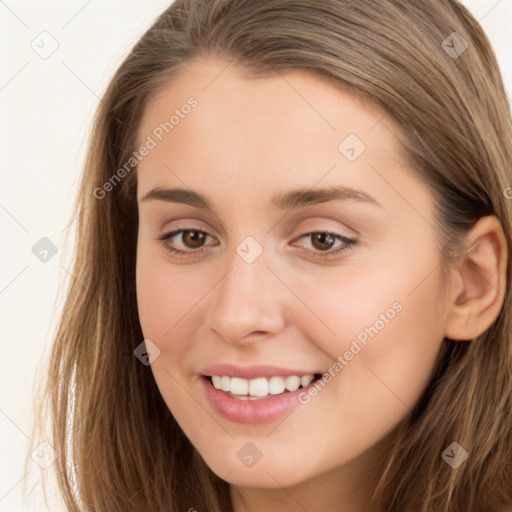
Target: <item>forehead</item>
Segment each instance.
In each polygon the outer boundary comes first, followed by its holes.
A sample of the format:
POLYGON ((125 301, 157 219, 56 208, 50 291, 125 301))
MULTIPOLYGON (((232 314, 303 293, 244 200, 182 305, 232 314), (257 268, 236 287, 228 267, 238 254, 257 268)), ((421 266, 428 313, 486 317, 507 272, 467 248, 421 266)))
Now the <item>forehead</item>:
POLYGON ((302 137, 324 139, 326 147, 338 151, 338 143, 348 134, 355 134, 363 141, 373 146, 382 141, 392 157, 404 157, 394 134, 398 131, 397 125, 376 104, 344 90, 337 84, 325 77, 301 69, 277 70, 262 76, 249 76, 241 66, 219 60, 202 58, 190 62, 151 99, 146 107, 139 130, 139 141, 162 123, 169 121, 173 113, 183 108, 192 96, 197 102, 197 106, 185 118, 175 119, 171 138, 178 139, 180 134, 186 130, 189 136, 193 131, 206 143, 216 135, 228 135, 231 140, 235 141, 259 134, 259 139, 264 139, 265 133, 272 133, 272 142, 267 149, 294 146, 300 148, 303 142, 302 137), (237 126, 244 130, 236 131, 237 126))
POLYGON ((344 90, 326 78, 301 70, 280 70, 262 77, 248 76, 241 67, 221 61, 201 59, 189 63, 154 96, 146 107, 138 133, 139 145, 150 137, 156 145, 138 166, 140 188, 145 189, 170 182, 184 186, 210 186, 237 182, 241 191, 287 188, 292 184, 311 187, 321 180, 354 186, 366 178, 367 185, 381 196, 386 195, 396 200, 396 191, 383 189, 383 182, 376 177, 379 171, 395 174, 395 180, 400 181, 399 173, 408 172, 410 179, 418 179, 410 171, 410 165, 398 141, 398 128, 393 120, 374 104, 344 90), (189 107, 192 97, 195 107, 189 107))

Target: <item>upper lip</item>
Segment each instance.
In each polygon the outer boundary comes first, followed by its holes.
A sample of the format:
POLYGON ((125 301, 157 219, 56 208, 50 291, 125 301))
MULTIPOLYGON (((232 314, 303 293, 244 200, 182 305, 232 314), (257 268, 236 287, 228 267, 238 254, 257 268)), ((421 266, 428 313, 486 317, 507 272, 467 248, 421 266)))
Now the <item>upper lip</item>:
POLYGON ((228 363, 222 363, 205 367, 200 373, 204 376, 208 376, 209 377, 214 375, 235 377, 247 379, 247 380, 259 377, 264 377, 269 378, 275 376, 294 376, 313 375, 322 373, 323 372, 315 371, 303 370, 265 365, 238 366, 228 363))

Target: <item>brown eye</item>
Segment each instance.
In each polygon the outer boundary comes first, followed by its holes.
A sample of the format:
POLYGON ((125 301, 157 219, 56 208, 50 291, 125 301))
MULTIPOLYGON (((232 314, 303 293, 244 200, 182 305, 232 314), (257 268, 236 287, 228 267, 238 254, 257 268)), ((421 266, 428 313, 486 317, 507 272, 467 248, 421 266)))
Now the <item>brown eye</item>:
POLYGON ((335 244, 335 238, 332 234, 320 232, 318 233, 313 233, 309 236, 311 236, 311 242, 314 247, 319 250, 329 250, 335 244))
POLYGON ((207 234, 203 232, 195 230, 184 230, 181 237, 183 244, 187 247, 193 249, 201 247, 204 243, 206 239, 207 234))
POLYGON ((327 232, 310 232, 303 235, 299 238, 307 241, 304 251, 314 258, 322 258, 325 260, 339 258, 346 252, 352 249, 357 243, 357 241, 338 234, 327 232))
POLYGON ((208 239, 213 239, 213 237, 207 233, 203 231, 195 229, 178 229, 178 230, 164 234, 158 237, 158 239, 162 244, 166 250, 176 256, 194 256, 199 254, 208 249, 208 245, 213 245, 208 243, 208 239))

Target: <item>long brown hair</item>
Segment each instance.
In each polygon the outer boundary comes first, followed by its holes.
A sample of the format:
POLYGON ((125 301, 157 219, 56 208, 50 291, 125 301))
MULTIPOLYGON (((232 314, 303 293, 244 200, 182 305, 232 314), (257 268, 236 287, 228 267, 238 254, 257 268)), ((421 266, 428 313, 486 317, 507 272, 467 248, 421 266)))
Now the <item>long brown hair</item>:
MULTIPOLYGON (((239 65, 252 76, 263 76, 277 70, 302 69, 328 78, 339 87, 383 108, 401 129, 401 142, 414 168, 433 191, 441 250, 447 266, 461 251, 461 236, 483 216, 494 214, 501 223, 512 255, 512 203, 504 193, 512 184, 512 128, 510 111, 500 71, 488 38, 468 10, 454 0, 264 0, 177 0, 157 19, 124 60, 108 87, 97 110, 84 172, 75 207, 79 221, 73 274, 49 363, 45 412, 51 417, 50 441, 59 454, 55 467, 60 490, 69 511, 127 512, 131 511, 174 512, 193 509, 221 512, 232 510, 228 484, 212 473, 181 431, 160 394, 150 370, 132 354, 143 338, 138 318, 135 285, 135 267, 137 234, 136 167, 100 199, 93 191, 103 187, 134 153, 139 122, 149 100, 186 64, 196 57, 214 56, 239 65)), ((512 506, 512 342, 511 261, 509 257, 504 305, 497 319, 485 333, 468 343, 445 340, 430 383, 413 411, 399 425, 374 497, 385 511, 447 512, 496 510, 512 506), (441 459, 442 451, 455 440, 470 453, 466 462, 454 470, 441 459)))

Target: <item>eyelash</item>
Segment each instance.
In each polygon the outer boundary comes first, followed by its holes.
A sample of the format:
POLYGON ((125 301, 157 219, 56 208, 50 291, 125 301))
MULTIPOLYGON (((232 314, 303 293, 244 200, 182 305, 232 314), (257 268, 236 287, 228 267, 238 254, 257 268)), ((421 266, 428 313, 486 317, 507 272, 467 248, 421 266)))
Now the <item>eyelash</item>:
MULTIPOLYGON (((325 231, 316 231, 303 234, 297 240, 316 234, 326 234, 332 236, 344 244, 336 249, 325 251, 304 249, 308 254, 315 258, 321 258, 325 259, 340 256, 353 248, 357 241, 338 234, 325 231)), ((206 250, 204 246, 196 250, 191 250, 185 251, 177 249, 169 245, 168 241, 177 235, 187 232, 195 232, 204 234, 210 236, 212 236, 203 231, 195 229, 179 229, 159 236, 158 239, 167 251, 178 257, 185 257, 191 254, 199 254, 206 250)))

